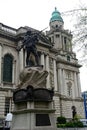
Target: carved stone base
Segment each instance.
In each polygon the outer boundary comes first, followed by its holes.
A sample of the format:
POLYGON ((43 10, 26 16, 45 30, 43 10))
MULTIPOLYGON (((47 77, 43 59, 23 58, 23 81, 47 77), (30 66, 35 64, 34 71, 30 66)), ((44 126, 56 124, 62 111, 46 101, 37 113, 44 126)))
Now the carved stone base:
POLYGON ((46 88, 46 79, 48 75, 48 73, 45 69, 44 71, 42 66, 38 66, 36 67, 26 67, 20 74, 20 83, 17 87, 21 88, 25 88, 29 85, 31 85, 37 88, 40 88, 38 87, 42 88, 46 88))

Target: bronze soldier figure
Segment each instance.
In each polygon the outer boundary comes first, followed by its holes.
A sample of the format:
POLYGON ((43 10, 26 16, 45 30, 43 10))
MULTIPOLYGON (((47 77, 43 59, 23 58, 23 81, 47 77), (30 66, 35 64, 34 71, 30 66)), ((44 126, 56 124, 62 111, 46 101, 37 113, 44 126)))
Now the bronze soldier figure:
POLYGON ((37 50, 36 45, 36 44, 38 41, 38 35, 36 34, 32 34, 30 30, 28 31, 27 31, 25 35, 23 40, 23 44, 20 49, 17 50, 20 51, 24 46, 27 52, 26 61, 26 65, 29 66, 30 64, 29 58, 31 53, 33 53, 35 57, 36 64, 39 65, 39 59, 37 50))

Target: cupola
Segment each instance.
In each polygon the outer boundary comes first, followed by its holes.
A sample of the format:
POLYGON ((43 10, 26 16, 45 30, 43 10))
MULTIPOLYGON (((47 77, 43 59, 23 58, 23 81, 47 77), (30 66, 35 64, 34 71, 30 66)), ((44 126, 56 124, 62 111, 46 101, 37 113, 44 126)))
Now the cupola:
POLYGON ((55 10, 54 10, 50 19, 50 29, 53 28, 63 28, 64 21, 63 20, 60 13, 55 6, 55 10))

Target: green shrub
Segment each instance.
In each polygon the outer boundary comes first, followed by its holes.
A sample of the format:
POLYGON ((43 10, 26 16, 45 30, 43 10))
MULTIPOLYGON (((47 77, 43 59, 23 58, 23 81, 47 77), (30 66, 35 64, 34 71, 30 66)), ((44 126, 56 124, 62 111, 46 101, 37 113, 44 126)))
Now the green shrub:
POLYGON ((57 124, 57 128, 65 128, 65 124, 57 124))
POLYGON ((83 123, 80 121, 75 121, 74 123, 73 121, 74 127, 83 127, 83 123))
POLYGON ((68 122, 64 125, 67 127, 74 127, 74 123, 70 121, 71 122, 68 122))
POLYGON ((66 122, 66 118, 62 116, 61 117, 57 117, 57 123, 60 124, 65 124, 66 122))
POLYGON ((72 122, 68 122, 64 125, 67 127, 83 127, 83 123, 79 121, 70 121, 72 122))
POLYGON ((82 122, 78 120, 80 119, 76 118, 68 122, 66 122, 66 118, 62 116, 59 117, 57 117, 57 127, 59 128, 72 127, 70 128, 77 127, 84 127, 82 122))

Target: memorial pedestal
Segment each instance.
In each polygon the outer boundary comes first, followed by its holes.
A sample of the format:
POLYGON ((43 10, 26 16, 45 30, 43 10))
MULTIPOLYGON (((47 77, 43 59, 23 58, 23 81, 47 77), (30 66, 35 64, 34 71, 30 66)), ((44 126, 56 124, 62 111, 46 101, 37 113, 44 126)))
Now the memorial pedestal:
POLYGON ((52 102, 51 104, 49 103, 31 102, 27 102, 27 104, 23 104, 23 107, 22 104, 16 105, 15 110, 13 113, 13 114, 12 128, 10 129, 15 130, 56 130, 56 122, 54 113, 55 111, 52 107, 51 109, 52 102))
POLYGON ((47 72, 41 70, 35 69, 29 69, 27 68, 21 76, 22 81, 21 82, 18 89, 13 93, 14 108, 13 115, 12 125, 11 130, 56 130, 56 126, 55 111, 53 103, 53 97, 54 93, 53 89, 50 90, 46 89, 46 86, 44 86, 46 82, 43 81, 46 81, 47 73, 47 72), (36 85, 34 86, 33 86, 35 83, 36 81, 36 85), (33 80, 34 78, 34 84, 33 82, 32 78, 33 80), (40 86, 41 84, 41 88, 40 86), (38 81, 39 80, 41 81, 38 81), (39 86, 36 86, 37 85, 39 86))

